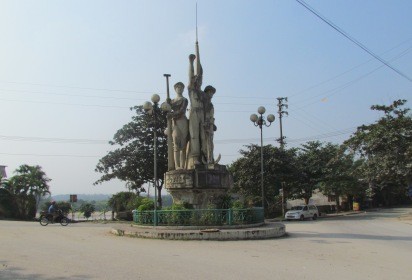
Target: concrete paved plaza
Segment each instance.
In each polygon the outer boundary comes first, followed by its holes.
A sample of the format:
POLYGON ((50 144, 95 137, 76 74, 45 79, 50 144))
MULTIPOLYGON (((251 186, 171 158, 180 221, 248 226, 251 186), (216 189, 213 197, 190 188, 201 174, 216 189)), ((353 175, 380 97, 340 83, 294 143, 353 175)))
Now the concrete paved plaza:
POLYGON ((404 279, 411 279, 412 233, 411 208, 395 208, 355 215, 301 222, 285 222, 288 237, 265 240, 231 241, 175 241, 144 239, 115 236, 109 233, 114 224, 78 223, 63 227, 58 224, 49 225, 45 227, 33 222, 0 221, 0 279, 226 279, 404 279))

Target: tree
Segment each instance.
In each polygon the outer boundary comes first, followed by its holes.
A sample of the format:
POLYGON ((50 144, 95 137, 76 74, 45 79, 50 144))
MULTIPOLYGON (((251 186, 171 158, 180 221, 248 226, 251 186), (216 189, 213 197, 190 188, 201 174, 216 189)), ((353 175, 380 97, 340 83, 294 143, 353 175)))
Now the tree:
POLYGON ((332 158, 326 163, 325 170, 319 185, 320 189, 324 195, 333 196, 335 199, 337 212, 339 211, 340 203, 340 197, 345 194, 348 198, 348 201, 353 201, 349 198, 359 194, 362 190, 362 185, 357 176, 357 169, 361 161, 355 161, 353 155, 345 153, 345 149, 336 145, 331 147, 332 158))
POLYGON ((294 181, 289 189, 289 196, 296 199, 304 199, 305 203, 308 204, 309 200, 312 196, 315 189, 319 187, 320 182, 322 182, 326 169, 326 165, 333 157, 337 146, 330 143, 324 144, 318 141, 311 141, 302 145, 297 154, 296 163, 295 167, 297 168, 294 181))
POLYGON ((152 116, 144 112, 142 106, 136 106, 130 109, 136 111, 136 115, 132 117, 132 121, 125 125, 114 135, 113 140, 109 142, 112 146, 120 146, 114 150, 109 152, 107 155, 100 159, 96 167, 95 171, 103 174, 101 178, 94 183, 97 184, 117 178, 127 184, 128 188, 139 193, 144 191, 143 183, 154 183, 153 167, 154 165, 154 156, 153 133, 155 128, 157 133, 157 175, 158 203, 161 208, 161 191, 163 187, 163 183, 164 174, 167 170, 167 138, 164 132, 167 125, 166 114, 158 108, 156 108, 156 114, 157 118, 155 126, 152 116))
POLYGON ((409 113, 410 108, 403 108, 407 100, 396 100, 390 106, 380 105, 375 105, 370 108, 385 115, 373 124, 360 126, 354 134, 344 143, 349 150, 364 159, 364 180, 368 182, 371 188, 377 196, 382 197, 382 202, 386 205, 391 205, 396 199, 406 199, 406 188, 412 186, 412 119, 409 113))
POLYGON ((80 209, 79 209, 83 214, 86 219, 90 218, 92 213, 95 211, 95 206, 93 204, 89 203, 84 203, 86 204, 81 205, 80 209))
POLYGON ((30 219, 35 217, 40 199, 43 196, 50 193, 48 184, 51 180, 46 175, 40 166, 22 165, 14 171, 15 175, 8 180, 5 180, 2 184, 1 188, 9 193, 10 198, 16 207, 15 217, 22 219, 30 219))
POLYGON ((139 197, 135 202, 137 207, 136 207, 139 211, 143 211, 154 210, 154 204, 153 200, 152 200, 148 198, 143 198, 139 197))
POLYGON ((4 179, 1 180, 0 195, 0 217, 5 217, 10 218, 15 217, 15 216, 17 212, 17 207, 14 202, 13 199, 12 195, 7 189, 6 185, 8 182, 8 180, 4 179))
MULTIPOLYGON (((264 178, 264 187, 265 205, 265 209, 273 209, 274 205, 279 204, 276 198, 281 187, 281 181, 290 184, 292 181, 294 173, 295 174, 294 159, 296 155, 296 149, 283 150, 269 145, 263 146, 264 178)), ((261 201, 261 161, 260 146, 256 145, 248 145, 246 150, 240 150, 242 157, 231 164, 229 168, 234 177, 234 187, 233 191, 239 194, 257 206, 261 201)))
POLYGON ((133 206, 132 205, 134 200, 138 197, 135 193, 131 192, 119 192, 115 194, 109 199, 108 204, 112 209, 115 213, 128 210, 137 209, 133 206))

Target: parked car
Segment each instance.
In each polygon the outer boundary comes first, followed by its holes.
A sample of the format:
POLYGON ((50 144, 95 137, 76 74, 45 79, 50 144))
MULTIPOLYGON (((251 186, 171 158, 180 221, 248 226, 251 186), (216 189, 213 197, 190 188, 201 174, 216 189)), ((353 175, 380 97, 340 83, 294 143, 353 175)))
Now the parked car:
POLYGON ((295 206, 290 209, 292 210, 287 211, 285 215, 285 219, 288 220, 302 220, 302 221, 307 218, 311 218, 315 221, 319 215, 318 208, 314 205, 301 205, 299 206, 295 206))

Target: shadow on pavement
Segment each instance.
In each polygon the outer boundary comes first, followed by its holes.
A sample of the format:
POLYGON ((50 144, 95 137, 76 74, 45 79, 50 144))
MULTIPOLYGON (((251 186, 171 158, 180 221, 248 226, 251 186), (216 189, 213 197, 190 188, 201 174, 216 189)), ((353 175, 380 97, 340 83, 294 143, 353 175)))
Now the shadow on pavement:
MULTIPOLYGON (((6 261, 0 261, 0 279, 12 280, 19 279, 43 280, 53 279, 54 280, 59 280, 80 279, 90 279, 92 278, 86 275, 68 275, 67 277, 47 276, 43 274, 28 274, 24 273, 24 269, 9 265, 6 261)), ((50 273, 52 276, 53 272, 53 268, 51 268, 50 273)))
POLYGON ((338 214, 329 214, 325 217, 319 217, 325 220, 330 219, 336 219, 336 218, 344 220, 371 220, 383 218, 397 218, 401 217, 405 215, 412 215, 412 208, 384 208, 382 209, 372 209, 363 211, 355 212, 342 212, 338 214))
POLYGON ((412 236, 396 236, 374 235, 363 234, 347 233, 327 233, 307 232, 295 232, 291 233, 287 233, 290 238, 313 238, 336 239, 347 239, 370 240, 380 240, 389 241, 393 240, 400 241, 412 241, 412 236))

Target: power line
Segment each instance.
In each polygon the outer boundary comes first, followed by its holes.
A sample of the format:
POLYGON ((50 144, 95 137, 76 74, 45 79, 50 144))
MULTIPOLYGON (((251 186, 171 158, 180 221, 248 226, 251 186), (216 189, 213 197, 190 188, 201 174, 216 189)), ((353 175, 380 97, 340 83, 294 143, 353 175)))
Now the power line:
MULTIPOLYGON (((336 94, 340 91, 360 81, 383 67, 385 65, 381 65, 361 76, 344 84, 303 100, 292 102, 292 104, 300 103, 312 100, 314 98, 321 96, 328 97, 336 94)), ((131 100, 137 101, 139 100, 143 101, 145 99, 138 99, 122 97, 98 96, 71 94, 64 94, 49 92, 34 91, 10 89, 0 89, 0 91, 26 92, 31 93, 54 95, 62 96, 85 97, 106 99, 131 100)), ((89 107, 112 108, 118 108, 122 109, 131 107, 129 106, 97 105, 91 104, 76 104, 68 103, 48 102, 36 101, 20 100, 0 98, 1 101, 18 102, 31 103, 46 104, 59 105, 78 106, 89 107)), ((412 50, 412 46, 389 60, 394 61, 406 55, 412 50)), ((254 104, 248 103, 239 103, 213 102, 217 105, 241 105, 248 106, 254 104)), ((218 98, 225 98, 248 99, 252 98, 256 99, 256 96, 250 97, 228 96, 218 96, 218 98)), ((322 82, 290 96, 294 97, 303 93, 302 92, 310 90, 326 82, 322 82)), ((231 110, 219 111, 225 113, 245 113, 249 111, 231 110)), ((355 67, 326 81, 327 82, 336 78, 358 67, 357 65, 355 67)), ((317 103, 319 99, 306 105, 301 106, 298 109, 317 103)), ((261 99, 273 100, 273 97, 267 98, 258 97, 261 99)), ((134 91, 137 93, 149 93, 147 92, 142 92, 134 91)))
POLYGON ((87 87, 72 86, 64 85, 54 85, 50 84, 34 83, 25 82, 5 81, 0 81, 2 83, 17 84, 22 85, 41 86, 51 87, 62 88, 74 89, 89 90, 100 91, 119 92, 136 93, 140 93, 153 94, 153 92, 143 91, 130 90, 122 89, 99 88, 87 87))
POLYGON ((13 141, 23 141, 38 142, 59 143, 64 143, 85 144, 108 144, 108 141, 106 140, 83 139, 76 139, 56 138, 32 137, 16 136, 12 136, 0 135, 0 139, 2 140, 13 141))
MULTIPOLYGON (((315 125, 306 118, 308 117, 303 116, 303 118, 298 117, 296 114, 293 114, 289 117, 296 119, 298 122, 303 123, 308 127, 319 132, 322 132, 322 128, 321 130, 317 125, 315 125)), ((300 111, 296 111, 295 113, 300 113, 300 111)))
POLYGON ((316 140, 328 138, 335 137, 347 134, 353 133, 353 128, 348 129, 339 131, 331 132, 318 135, 301 138, 288 140, 289 143, 298 143, 310 141, 314 141, 316 140))
MULTIPOLYGON (((72 94, 59 93, 53 92, 10 89, 0 89, 0 91, 7 92, 7 91, 25 93, 31 93, 53 95, 62 96, 94 98, 107 99, 143 101, 145 100, 126 97, 98 96, 94 95, 72 94)), ((382 68, 385 65, 382 65, 357 78, 337 87, 303 100, 292 102, 294 104, 304 102, 325 94, 330 93, 326 97, 331 96, 348 87, 382 68)), ((130 108, 130 106, 123 106, 84 104, 58 103, 54 102, 30 101, 26 100, 4 99, 3 97, 2 101, 19 102, 60 105, 79 106, 107 108, 130 108)), ((131 91, 116 89, 87 88, 71 86, 64 86, 40 84, 12 82, 3 82, 4 83, 9 83, 22 84, 37 85, 57 87, 65 87, 79 89, 105 90, 112 91, 124 91, 136 93, 151 93, 153 92, 135 91, 131 91)), ((355 69, 368 62, 367 61, 327 80, 300 91, 294 94, 290 95, 290 97, 294 97, 319 86, 345 74, 355 69)), ((252 105, 251 103, 213 102, 217 105, 231 105, 248 106, 252 105)), ((411 46, 401 53, 389 60, 393 61, 398 59, 409 53, 412 48, 411 46)), ((233 96, 217 96, 217 98, 226 98, 247 99, 256 98, 256 96, 251 97, 233 96)), ((248 111, 231 110, 233 111, 222 111, 220 112, 235 113, 243 113, 248 111)), ((388 50, 387 52, 411 40, 409 39, 388 50)), ((259 99, 273 100, 273 98, 259 97, 259 99)), ((320 101, 314 101, 306 106, 311 105, 320 101)))
MULTIPOLYGON (((50 138, 31 137, 15 136, 4 136, 4 135, 0 136, 0 140, 1 139, 13 141, 34 141, 39 142, 37 139, 43 139, 40 142, 67 143, 77 143, 79 142, 85 144, 101 144, 106 140, 79 139, 50 138)), ((358 127, 349 128, 330 132, 296 139, 288 138, 288 143, 299 143, 318 140, 328 138, 336 137, 341 135, 353 133, 353 130, 358 127)), ((24 153, 4 153, 0 152, 0 155, 17 156, 27 156, 50 157, 63 157, 86 158, 101 158, 101 155, 78 155, 56 154, 46 154, 24 153)), ((229 139, 215 140, 215 144, 229 144, 251 142, 256 142, 260 139, 250 138, 248 139, 229 139)), ((264 138, 265 141, 275 141, 274 139, 269 137, 270 138, 264 138)), ((236 156, 234 155, 224 155, 227 156, 236 156)))
MULTIPOLYGON (((22 136, 18 136, 0 135, 0 140, 13 141, 22 141, 37 142, 60 143, 65 144, 69 143, 76 144, 108 144, 109 140, 93 139, 84 139, 62 138, 50 138, 44 137, 22 136)), ((213 141, 217 144, 222 144, 241 143, 257 141, 257 138, 239 138, 235 139, 222 139, 213 141)), ((329 132, 317 135, 306 137, 311 139, 315 138, 319 138, 331 135, 337 133, 337 134, 348 133, 348 131, 352 131, 357 127, 352 127, 346 129, 334 131, 329 132)), ((266 142, 274 139, 272 137, 263 138, 266 142)), ((300 139, 292 139, 290 141, 297 141, 300 139)), ((301 139, 306 139, 305 137, 301 139)))
POLYGON ((6 99, 0 98, 0 100, 4 101, 15 102, 31 103, 40 104, 60 105, 75 106, 88 107, 92 107, 111 108, 116 108, 121 109, 128 108, 128 109, 132 106, 119 106, 103 105, 83 104, 66 103, 56 102, 50 102, 36 101, 20 100, 6 99))
MULTIPOLYGON (((288 143, 295 142, 303 142, 307 140, 318 140, 320 139, 333 137, 351 133, 358 127, 351 127, 345 129, 333 131, 316 135, 309 136, 304 138, 292 139, 294 138, 288 138, 288 143)), ((238 139, 228 139, 214 140, 215 144, 230 144, 239 143, 252 142, 256 142, 260 140, 257 138, 245 138, 241 139, 237 138, 238 139)), ((269 141, 273 141, 273 137, 267 137, 262 140, 269 141)))
POLYGON ((295 111, 299 113, 304 113, 308 116, 312 118, 318 122, 323 124, 325 126, 329 128, 327 129, 334 129, 336 128, 332 125, 331 125, 324 120, 311 113, 310 113, 302 108, 301 107, 300 111, 295 111))
MULTIPOLYGON (((362 66, 367 64, 373 60, 373 58, 370 59, 338 74, 321 82, 319 82, 306 88, 289 95, 289 98, 297 96, 318 87, 344 75, 362 66)), ((412 39, 411 37, 388 50, 381 54, 385 54, 411 41, 412 39)), ((392 61, 404 55, 408 52, 409 52, 412 47, 409 47, 400 54, 394 58, 389 61, 392 61)))
MULTIPOLYGON (((88 104, 73 103, 57 102, 39 101, 21 100, 2 98, 0 98, 1 102, 2 101, 10 102, 25 103, 45 104, 54 105, 75 106, 84 107, 89 107, 108 108, 125 109, 129 109, 135 105, 125 106, 104 105, 88 104)), ((220 113, 245 113, 250 111, 234 110, 221 110, 220 113)), ((250 104, 234 103, 222 103, 216 102, 213 104, 217 105, 221 104, 240 105, 248 106, 254 104, 248 103, 250 104)))
POLYGON ((334 29, 345 37, 365 51, 379 61, 397 73, 411 82, 412 82, 412 78, 409 77, 394 67, 377 55, 370 50, 365 46, 335 24, 321 15, 315 10, 302 0, 296 0, 296 1, 323 21, 334 29))
MULTIPOLYGON (((294 102, 293 104, 296 104, 309 101, 317 97, 323 96, 324 98, 332 96, 338 93, 342 90, 353 85, 354 84, 369 76, 380 69, 384 67, 384 65, 381 65, 364 74, 355 79, 354 79, 339 86, 321 93, 311 97, 307 98, 306 99, 294 102)), ((408 48, 401 53, 395 57, 390 60, 395 60, 400 58, 405 55, 412 50, 412 46, 408 48)), ((295 111, 297 110, 308 106, 319 102, 319 100, 315 101, 307 104, 295 109, 290 111, 295 111)))
POLYGON ((9 92, 28 93, 42 94, 49 95, 63 96, 74 97, 80 97, 85 98, 83 97, 90 98, 108 99, 127 100, 136 100, 136 98, 126 97, 122 97, 102 96, 94 95, 74 94, 69 94, 52 92, 40 91, 23 90, 11 89, 0 89, 0 91, 5 92, 9 92))
POLYGON ((48 157, 67 157, 86 158, 98 158, 102 156, 84 155, 74 155, 56 154, 33 154, 27 153, 29 154, 21 153, 0 153, 1 155, 18 156, 29 156, 48 157))
MULTIPOLYGON (((73 94, 59 93, 54 92, 34 91, 27 90, 7 89, 1 89, 0 87, 0 92, 4 92, 5 93, 9 92, 26 93, 43 94, 48 95, 61 96, 89 98, 107 99, 122 100, 140 101, 144 102, 148 99, 137 98, 123 97, 101 96, 91 95, 73 94)), ((258 104, 245 103, 227 102, 214 102, 215 104, 226 105, 238 105, 243 106, 256 105, 260 105, 258 104)), ((266 98, 272 100, 274 99, 272 98, 266 98)), ((250 96, 246 98, 250 99, 250 96)))
MULTIPOLYGON (((160 95, 166 95, 166 93, 155 91, 147 91, 129 90, 119 89, 101 88, 85 87, 73 86, 61 85, 57 85, 38 83, 19 82, 11 81, 0 81, 0 83, 6 83, 20 85, 25 85, 38 86, 49 87, 64 88, 71 89, 90 90, 97 91, 120 92, 130 93, 147 94, 152 94, 156 93, 160 95)), ((219 97, 225 98, 246 99, 256 99, 257 96, 255 95, 252 97, 238 96, 228 96, 220 95, 219 97)), ((67 94, 67 96, 95 97, 102 98, 125 99, 129 99, 131 98, 111 97, 89 96, 79 95, 75 95, 67 94)), ((273 98, 263 97, 259 97, 257 98, 268 100, 273 100, 273 98)), ((32 92, 34 93, 55 94, 48 92, 32 92)), ((13 90, 5 89, 11 91, 19 91, 17 90, 13 90)), ((60 94, 56 93, 56 95, 66 95, 64 94, 60 94)), ((23 92, 24 90, 18 90, 23 92)), ((26 91, 29 92, 31 91, 26 91)))

